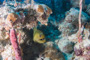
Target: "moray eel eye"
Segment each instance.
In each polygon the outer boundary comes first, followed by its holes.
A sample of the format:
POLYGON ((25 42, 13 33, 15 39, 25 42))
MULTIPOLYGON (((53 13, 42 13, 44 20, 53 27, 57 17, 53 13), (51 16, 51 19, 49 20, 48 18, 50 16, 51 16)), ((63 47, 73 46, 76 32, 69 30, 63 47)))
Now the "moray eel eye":
POLYGON ((42 36, 41 34, 40 37, 42 36))

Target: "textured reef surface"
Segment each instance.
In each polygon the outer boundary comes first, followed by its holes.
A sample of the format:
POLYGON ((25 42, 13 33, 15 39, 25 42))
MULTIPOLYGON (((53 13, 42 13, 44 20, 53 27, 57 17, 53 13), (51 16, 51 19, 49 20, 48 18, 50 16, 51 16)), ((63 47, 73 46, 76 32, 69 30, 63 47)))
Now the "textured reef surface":
MULTIPOLYGON (((4 1, 3 4, 0 5, 0 60, 90 60, 90 23, 90 4, 88 0, 88 4, 85 0, 82 1, 82 5, 81 22, 81 33, 79 36, 79 20, 78 22, 80 10, 79 7, 79 0, 51 0, 47 2, 46 0, 42 1, 36 0, 27 0, 23 2, 15 1, 17 0, 11 1, 7 0, 9 1, 4 1), (81 37, 79 43, 79 37, 81 37)), ((0 2, 2 2, 1 0, 0 2)))

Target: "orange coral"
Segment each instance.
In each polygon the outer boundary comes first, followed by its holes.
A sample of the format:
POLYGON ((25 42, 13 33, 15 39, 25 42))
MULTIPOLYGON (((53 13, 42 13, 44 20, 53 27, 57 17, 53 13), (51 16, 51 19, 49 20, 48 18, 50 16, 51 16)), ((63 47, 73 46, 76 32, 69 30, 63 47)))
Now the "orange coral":
POLYGON ((12 24, 13 23, 17 20, 18 16, 18 15, 14 13, 10 13, 7 17, 7 19, 9 22, 10 20, 12 24))
POLYGON ((44 13, 44 8, 40 5, 39 4, 37 11, 43 13, 44 13))

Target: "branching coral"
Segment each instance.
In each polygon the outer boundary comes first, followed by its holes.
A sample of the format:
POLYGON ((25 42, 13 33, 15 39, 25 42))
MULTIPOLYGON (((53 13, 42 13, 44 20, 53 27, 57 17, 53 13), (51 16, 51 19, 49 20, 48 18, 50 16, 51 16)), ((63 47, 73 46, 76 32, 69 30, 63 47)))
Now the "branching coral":
POLYGON ((78 41, 81 42, 82 41, 81 30, 81 18, 82 6, 82 1, 84 0, 80 0, 80 5, 79 3, 80 7, 79 18, 79 31, 78 36, 79 34, 78 41))

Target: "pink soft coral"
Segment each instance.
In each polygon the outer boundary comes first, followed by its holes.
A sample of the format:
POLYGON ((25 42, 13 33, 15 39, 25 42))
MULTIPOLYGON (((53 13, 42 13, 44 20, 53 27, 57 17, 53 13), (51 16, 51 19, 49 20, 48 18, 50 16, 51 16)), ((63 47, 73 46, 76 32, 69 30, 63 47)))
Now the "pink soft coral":
POLYGON ((17 39, 17 37, 15 29, 11 28, 13 29, 10 29, 10 37, 11 43, 15 52, 15 54, 16 60, 22 60, 21 56, 21 52, 19 46, 17 39))
MULTIPOLYGON (((82 7, 82 1, 84 0, 80 0, 80 5, 79 3, 80 8, 79 17, 79 34, 78 35, 82 34, 81 33, 81 19, 82 7)), ((82 36, 79 36, 79 37, 78 41, 81 42, 82 40, 82 36)))

